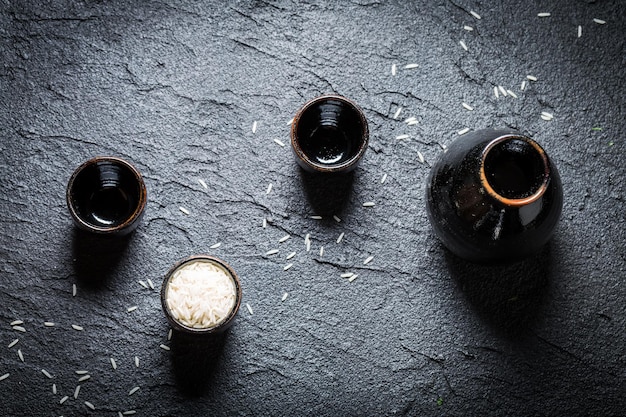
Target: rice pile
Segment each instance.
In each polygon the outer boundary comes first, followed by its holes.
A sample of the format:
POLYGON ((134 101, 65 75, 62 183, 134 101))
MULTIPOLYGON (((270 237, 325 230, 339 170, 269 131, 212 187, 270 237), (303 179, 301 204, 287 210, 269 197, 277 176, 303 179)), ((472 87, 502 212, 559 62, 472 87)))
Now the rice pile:
POLYGON ((166 303, 175 320, 188 327, 205 329, 215 327, 225 320, 234 308, 236 300, 236 289, 234 281, 229 272, 219 265, 212 262, 198 260, 187 263, 175 271, 168 285, 166 303))

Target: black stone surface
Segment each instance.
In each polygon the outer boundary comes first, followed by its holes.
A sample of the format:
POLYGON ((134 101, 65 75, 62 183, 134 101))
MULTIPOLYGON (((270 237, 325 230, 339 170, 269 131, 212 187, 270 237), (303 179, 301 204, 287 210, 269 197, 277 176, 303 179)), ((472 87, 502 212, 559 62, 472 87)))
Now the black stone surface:
POLYGON ((298 415, 321 416, 388 415, 504 416, 521 415, 626 415, 626 260, 625 169, 626 6, 623 1, 349 1, 125 2, 121 1, 45 2, 4 0, 0 5, 0 225, 0 375, 11 374, 0 382, 0 408, 3 416, 116 415, 119 411, 136 410, 139 416, 218 415, 298 415), (433 236, 425 214, 424 188, 429 166, 464 127, 511 127, 537 139, 557 164, 564 184, 565 204, 561 222, 549 247, 534 259, 507 266, 478 266, 461 262, 445 251, 433 236), (210 253, 230 262, 242 280, 245 303, 227 337, 209 348, 167 337, 168 327, 160 308, 158 286, 172 263, 195 253, 210 253), (329 185, 301 174, 288 147, 281 148, 273 139, 288 143, 289 120, 304 101, 328 91, 344 95, 362 105, 370 124, 371 146, 354 175, 329 185), (104 241, 76 232, 65 205, 65 185, 75 166, 95 155, 116 155, 132 161, 145 175, 149 201, 143 224, 126 240, 104 241), (509 88, 519 96, 494 99, 493 86, 509 88), (75 401, 76 370, 90 371, 75 401), (25 334, 11 329, 10 321, 24 320, 25 334), (352 283, 339 276, 348 270, 360 274, 352 283), (519 91, 527 73, 539 78, 519 91), (310 232, 313 248, 306 254, 303 239, 310 232), (149 279, 158 287, 148 291, 137 283, 149 279), (550 123, 539 118, 542 110, 555 115, 550 123), (412 127, 402 122, 411 115, 420 122, 412 127), (279 255, 263 256, 272 248, 280 248, 279 255), (309 216, 323 212, 321 222, 309 216))

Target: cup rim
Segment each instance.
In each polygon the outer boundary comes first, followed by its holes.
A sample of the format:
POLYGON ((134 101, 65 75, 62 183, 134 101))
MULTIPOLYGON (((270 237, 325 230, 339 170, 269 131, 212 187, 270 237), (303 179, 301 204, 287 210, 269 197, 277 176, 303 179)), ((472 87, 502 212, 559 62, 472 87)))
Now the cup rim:
POLYGON ((324 94, 308 101, 296 112, 291 125, 290 135, 292 148, 298 157, 306 166, 315 171, 321 172, 332 173, 346 171, 355 166, 364 154, 368 146, 369 138, 369 129, 367 121, 361 108, 353 101, 341 95, 332 93, 333 94, 324 94), (356 154, 348 160, 336 165, 324 165, 315 162, 308 157, 300 145, 297 133, 299 122, 303 114, 314 105, 329 100, 335 100, 343 102, 356 111, 361 121, 362 126, 361 137, 359 144, 359 148, 356 154))
POLYGON ((168 270, 162 283, 160 296, 162 308, 168 322, 173 329, 189 334, 200 335, 210 335, 222 332, 228 328, 232 323, 240 308, 242 296, 242 291, 240 279, 232 267, 227 263, 221 259, 210 255, 199 254, 190 256, 177 262, 168 270), (205 261, 214 263, 225 269, 232 278, 236 288, 235 304, 227 317, 221 322, 214 327, 206 328, 194 328, 186 325, 178 321, 172 314, 167 304, 167 288, 175 272, 180 268, 189 263, 195 261, 205 261))
POLYGON ((549 160, 545 151, 537 142, 532 139, 522 135, 516 134, 505 134, 489 142, 482 152, 480 163, 480 181, 487 194, 506 206, 521 207, 532 203, 540 199, 547 190, 551 172, 549 160), (527 197, 521 198, 507 198, 498 193, 490 184, 485 171, 485 161, 490 151, 496 146, 502 143, 514 139, 521 140, 529 144, 534 148, 541 158, 543 165, 543 178, 542 182, 534 193, 527 197))
POLYGON ((74 170, 68 182, 66 190, 66 199, 68 208, 73 219, 81 229, 100 234, 113 234, 122 232, 131 227, 144 211, 147 201, 147 190, 142 175, 134 165, 122 158, 113 156, 96 156, 84 162, 74 170), (121 165, 128 169, 132 174, 139 187, 139 199, 131 215, 123 222, 115 226, 110 227, 94 225, 84 220, 79 214, 74 205, 73 196, 73 190, 74 184, 79 175, 87 168, 101 162, 108 162, 121 165))

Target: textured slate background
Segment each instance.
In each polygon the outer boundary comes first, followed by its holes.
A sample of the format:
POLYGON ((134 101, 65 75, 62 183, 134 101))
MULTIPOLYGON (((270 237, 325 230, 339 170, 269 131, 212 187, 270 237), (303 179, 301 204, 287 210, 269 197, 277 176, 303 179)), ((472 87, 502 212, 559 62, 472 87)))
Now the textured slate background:
POLYGON ((114 415, 133 408, 141 416, 206 415, 447 415, 626 415, 626 255, 625 174, 626 4, 622 1, 326 1, 152 2, 96 1, 43 3, 5 0, 0 3, 0 225, 0 374, 12 374, 0 384, 0 408, 6 416, 114 415), (549 247, 535 258, 515 265, 485 267, 468 264, 450 256, 432 235, 424 209, 424 184, 431 164, 464 127, 514 127, 535 138, 556 162, 563 180, 565 199, 563 218, 549 247), (167 339, 168 327, 160 308, 158 290, 145 290, 136 281, 150 278, 159 287, 166 270, 176 261, 195 253, 211 253, 228 261, 240 275, 253 316, 243 307, 217 358, 167 339), (363 107, 370 123, 371 146, 355 175, 331 189, 299 173, 288 147, 281 148, 273 140, 288 142, 289 120, 304 101, 327 91, 352 97, 363 107), (76 233, 64 203, 65 184, 76 165, 95 155, 117 155, 132 161, 145 176, 150 197, 144 222, 128 240, 109 243, 76 233), (80 368, 93 376, 83 384, 78 398, 59 405, 60 397, 74 393, 80 368), (504 85, 520 97, 494 99, 493 86, 504 85), (27 333, 12 331, 10 321, 23 319, 27 333), (522 91, 519 86, 528 73, 539 78, 522 91), (312 233, 312 252, 304 252, 304 234, 312 233), (360 276, 351 284, 339 274, 356 271, 360 276), (542 110, 556 115, 552 122, 539 119, 542 110), (402 123, 410 115, 420 120, 415 127, 402 123), (281 254, 265 257, 264 253, 278 247, 281 254), (108 358, 115 357, 119 367, 114 372, 108 358), (142 388, 130 398, 127 392, 136 385, 142 388), (538 12, 552 12, 551 18, 537 18, 538 12), (40 372, 42 368, 54 374, 51 381, 40 372), (374 208, 361 207, 364 201, 377 202, 374 208), (158 347, 161 343, 174 347, 170 353, 158 347), (323 212, 322 222, 308 217, 323 212), (279 245, 285 233, 293 238, 279 245))

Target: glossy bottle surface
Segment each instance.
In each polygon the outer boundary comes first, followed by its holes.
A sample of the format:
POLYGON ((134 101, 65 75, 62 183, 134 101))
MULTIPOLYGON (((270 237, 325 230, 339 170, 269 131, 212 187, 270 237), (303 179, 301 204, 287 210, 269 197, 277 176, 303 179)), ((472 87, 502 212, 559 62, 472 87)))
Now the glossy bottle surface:
POLYGON ((462 136, 449 146, 431 170, 426 189, 428 215, 435 233, 448 249, 460 257, 477 262, 498 262, 523 258, 539 250, 550 238, 559 220, 563 202, 562 185, 556 168, 542 148, 535 141, 512 130, 501 130, 485 129, 462 136))

